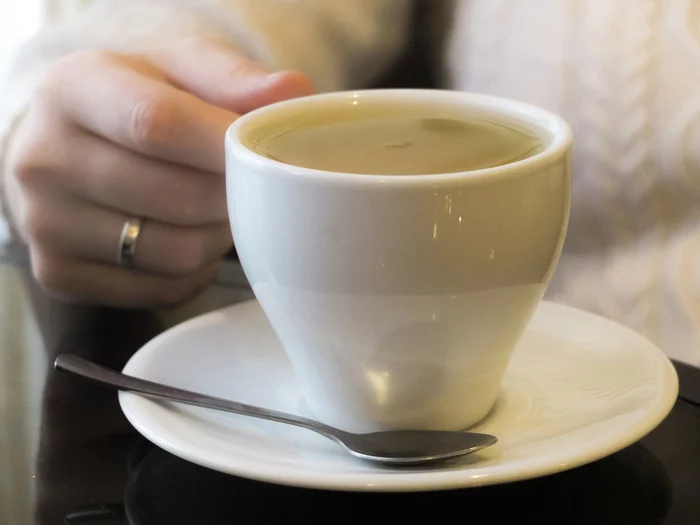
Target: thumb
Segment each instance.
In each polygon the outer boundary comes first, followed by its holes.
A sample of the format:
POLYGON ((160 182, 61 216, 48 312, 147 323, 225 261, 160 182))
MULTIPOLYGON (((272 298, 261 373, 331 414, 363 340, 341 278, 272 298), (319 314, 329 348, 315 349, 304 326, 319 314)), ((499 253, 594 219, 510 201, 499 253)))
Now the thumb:
POLYGON ((182 41, 168 48, 149 54, 149 60, 157 67, 177 86, 210 103, 240 114, 250 111, 264 105, 288 99, 313 94, 312 83, 308 77, 295 71, 272 72, 263 65, 245 58, 224 41, 206 38, 196 38, 182 41))

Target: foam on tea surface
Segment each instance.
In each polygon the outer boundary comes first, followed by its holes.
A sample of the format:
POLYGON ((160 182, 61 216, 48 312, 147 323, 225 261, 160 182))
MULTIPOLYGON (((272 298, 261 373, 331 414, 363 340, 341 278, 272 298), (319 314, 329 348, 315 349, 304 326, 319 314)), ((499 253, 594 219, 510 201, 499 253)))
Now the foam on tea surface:
POLYGON ((383 175, 418 175, 463 172, 499 166, 521 160, 542 151, 544 147, 542 140, 530 132, 493 120, 462 115, 449 115, 437 113, 429 108, 370 108, 337 108, 319 111, 314 115, 297 116, 267 124, 250 135, 245 144, 252 150, 264 156, 290 165, 336 172, 383 175))

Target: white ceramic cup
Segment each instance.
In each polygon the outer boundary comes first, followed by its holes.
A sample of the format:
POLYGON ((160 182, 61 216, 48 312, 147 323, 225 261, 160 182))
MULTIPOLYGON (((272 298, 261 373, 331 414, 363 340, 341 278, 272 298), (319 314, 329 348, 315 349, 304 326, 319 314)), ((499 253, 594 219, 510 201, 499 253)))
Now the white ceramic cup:
POLYGON ((226 135, 228 208, 235 243, 241 263, 255 294, 292 363, 308 407, 318 419, 343 429, 357 432, 402 428, 463 429, 481 420, 493 406, 510 355, 549 283, 563 245, 569 212, 571 132, 561 118, 536 107, 501 98, 458 92, 430 90, 370 90, 317 95, 275 104, 251 112, 234 122, 226 135), (544 151, 524 160, 493 168, 455 174, 395 176, 335 173, 296 167, 261 156, 245 146, 266 125, 331 107, 381 105, 427 104, 436 117, 451 115, 458 107, 477 118, 495 119, 537 133, 545 145, 544 151))

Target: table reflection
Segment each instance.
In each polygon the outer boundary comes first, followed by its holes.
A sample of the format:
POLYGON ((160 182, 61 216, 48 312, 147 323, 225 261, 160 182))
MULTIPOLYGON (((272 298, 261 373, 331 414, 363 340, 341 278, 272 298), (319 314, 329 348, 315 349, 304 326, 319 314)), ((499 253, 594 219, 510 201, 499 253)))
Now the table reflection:
POLYGON ((34 409, 41 405, 44 381, 47 369, 43 354, 43 343, 31 307, 28 295, 22 283, 23 273, 21 269, 9 264, 2 264, 0 259, 0 473, 0 523, 33 523, 33 501, 36 487, 33 469, 39 447, 39 433, 41 422, 41 412, 34 409))

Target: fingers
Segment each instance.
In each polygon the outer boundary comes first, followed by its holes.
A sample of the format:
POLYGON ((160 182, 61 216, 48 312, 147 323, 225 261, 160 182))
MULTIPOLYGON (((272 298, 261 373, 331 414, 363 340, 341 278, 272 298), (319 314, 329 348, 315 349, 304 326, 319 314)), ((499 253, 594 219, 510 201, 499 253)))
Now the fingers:
POLYGON ((227 223, 227 208, 224 175, 203 171, 185 166, 146 157, 83 132, 72 133, 70 144, 45 161, 43 173, 49 173, 43 182, 45 186, 64 191, 96 204, 119 211, 124 215, 145 218, 172 225, 187 226, 200 226, 227 223))
MULTIPOLYGON (((128 217, 121 213, 66 198, 55 200, 55 195, 42 197, 38 195, 32 201, 26 221, 29 236, 33 245, 40 247, 42 251, 48 251, 74 259, 107 264, 117 264, 121 230, 128 217)), ((140 270, 171 276, 184 275, 195 273, 222 257, 233 245, 229 225, 225 223, 201 227, 178 227, 154 221, 144 221, 135 251, 135 265, 140 270)))
POLYGON ((186 301, 205 287, 217 274, 218 262, 213 263, 194 274, 189 274, 187 278, 179 277, 174 278, 136 272, 118 267, 73 260, 52 252, 41 252, 32 250, 32 267, 36 281, 50 292, 63 298, 76 301, 124 307, 151 308, 173 305, 186 301))
POLYGON ((41 102, 91 132, 106 138, 126 148, 147 156, 216 173, 223 173, 225 164, 223 142, 226 129, 238 117, 235 113, 207 103, 195 96, 137 71, 114 55, 94 52, 87 56, 76 55, 65 61, 53 71, 49 80, 41 91, 41 102))
POLYGON ((271 103, 312 94, 314 89, 309 78, 301 73, 292 71, 272 72, 260 63, 249 60, 230 47, 226 42, 207 38, 195 38, 182 41, 175 45, 156 51, 149 55, 149 60, 176 85, 210 103, 240 114, 271 103))
POLYGON ((77 54, 61 61, 55 66, 40 90, 38 102, 49 112, 59 114, 89 131, 142 155, 215 173, 223 173, 225 164, 223 138, 228 127, 239 114, 266 104, 312 93, 312 88, 308 78, 296 72, 278 72, 270 75, 262 66, 247 60, 221 44, 196 41, 152 55, 153 67, 139 57, 126 57, 106 52, 93 52, 77 54))
POLYGON ((120 233, 124 222, 131 216, 147 219, 137 246, 136 263, 142 270, 169 275, 185 275, 198 270, 225 254, 232 244, 227 216, 224 181, 221 176, 146 158, 65 125, 57 124, 51 119, 38 119, 32 122, 31 114, 18 130, 20 141, 11 147, 8 165, 13 174, 8 180, 7 190, 16 204, 13 215, 26 242, 35 249, 61 254, 67 258, 112 264, 116 264, 120 233))

